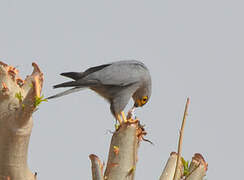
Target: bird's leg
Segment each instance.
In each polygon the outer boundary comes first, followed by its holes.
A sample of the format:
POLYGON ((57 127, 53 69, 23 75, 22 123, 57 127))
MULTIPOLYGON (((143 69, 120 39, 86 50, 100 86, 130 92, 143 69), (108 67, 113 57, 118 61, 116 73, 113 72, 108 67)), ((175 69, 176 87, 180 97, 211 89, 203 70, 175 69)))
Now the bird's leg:
POLYGON ((134 110, 135 112, 135 107, 133 106, 129 111, 127 116, 127 120, 131 123, 134 123, 138 121, 138 119, 137 118, 133 119, 135 117, 134 110))
POLYGON ((121 118, 119 114, 118 115, 117 113, 116 118, 119 122, 121 126, 122 122, 121 118))
POLYGON ((123 120, 124 120, 125 124, 127 121, 127 119, 125 115, 124 111, 121 111, 121 115, 123 120))

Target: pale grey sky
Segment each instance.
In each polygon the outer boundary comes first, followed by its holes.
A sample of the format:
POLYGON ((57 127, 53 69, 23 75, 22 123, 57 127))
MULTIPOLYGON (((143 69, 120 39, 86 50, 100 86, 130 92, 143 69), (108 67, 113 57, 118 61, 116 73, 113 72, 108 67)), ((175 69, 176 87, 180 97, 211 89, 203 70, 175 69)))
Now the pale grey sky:
MULTIPOLYGON (((60 91, 51 89, 53 85, 66 80, 58 74, 65 71, 82 71, 91 66, 126 59, 135 59, 143 61, 151 71, 153 83, 153 93, 150 102, 141 109, 137 110, 137 115, 146 126, 148 134, 147 138, 154 142, 155 146, 142 142, 139 152, 139 159, 136 174, 136 180, 158 179, 171 151, 175 151, 177 147, 178 134, 187 95, 191 98, 190 108, 185 130, 183 148, 183 156, 188 160, 196 152, 202 153, 209 165, 206 179, 241 179, 242 175, 244 157, 243 134, 243 122, 244 88, 243 84, 244 68, 244 20, 244 2, 240 0, 186 0, 182 1, 163 0, 159 1, 137 0, 132 1, 126 0, 109 1, 101 0, 92 1, 72 0, 67 1, 51 0, 0 0, 0 59, 19 68, 23 77, 32 71, 31 62, 37 62, 46 76, 43 91, 45 96, 52 95, 60 91)), ((87 90, 42 104, 39 109, 34 115, 34 126, 31 138, 29 152, 29 165, 32 170, 38 172, 39 179, 43 180, 47 179, 91 179, 89 154, 94 153, 106 162, 111 136, 107 131, 113 129, 114 119, 110 113, 109 106, 103 99, 92 92, 87 90)))

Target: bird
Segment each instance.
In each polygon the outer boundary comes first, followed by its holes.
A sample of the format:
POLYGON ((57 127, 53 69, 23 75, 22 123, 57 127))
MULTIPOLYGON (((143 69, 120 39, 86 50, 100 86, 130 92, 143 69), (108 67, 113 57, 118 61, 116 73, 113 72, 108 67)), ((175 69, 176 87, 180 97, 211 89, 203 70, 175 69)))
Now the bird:
MULTIPOLYGON (((54 85, 53 88, 61 88, 72 87, 70 89, 49 97, 46 99, 51 99, 59 97, 88 88, 94 91, 101 96, 110 103, 110 109, 112 114, 115 118, 120 124, 120 125, 128 120, 125 115, 124 110, 130 99, 133 98, 134 102, 131 112, 136 108, 144 106, 149 100, 151 96, 152 86, 150 73, 148 69, 143 62, 136 60, 122 60, 88 68, 88 69, 82 72, 66 72, 59 74, 72 79, 72 81, 65 82, 60 84, 54 85)), ((132 120, 131 118, 128 119, 132 120)))

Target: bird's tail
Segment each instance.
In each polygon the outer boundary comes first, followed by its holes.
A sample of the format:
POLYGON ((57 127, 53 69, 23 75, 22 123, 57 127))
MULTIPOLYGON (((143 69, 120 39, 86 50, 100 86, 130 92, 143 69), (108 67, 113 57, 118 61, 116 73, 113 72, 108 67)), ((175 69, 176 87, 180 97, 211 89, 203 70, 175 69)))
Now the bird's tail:
POLYGON ((76 82, 78 81, 68 81, 70 82, 65 82, 60 84, 54 85, 53 88, 67 87, 75 87, 80 86, 82 85, 76 82))
POLYGON ((78 80, 84 77, 83 73, 79 72, 64 72, 66 73, 61 73, 60 75, 71 78, 71 79, 78 80))
POLYGON ((86 89, 86 87, 74 87, 76 88, 69 89, 65 91, 64 91, 52 96, 50 96, 46 99, 51 99, 63 96, 67 95, 71 93, 80 91, 81 90, 86 89))

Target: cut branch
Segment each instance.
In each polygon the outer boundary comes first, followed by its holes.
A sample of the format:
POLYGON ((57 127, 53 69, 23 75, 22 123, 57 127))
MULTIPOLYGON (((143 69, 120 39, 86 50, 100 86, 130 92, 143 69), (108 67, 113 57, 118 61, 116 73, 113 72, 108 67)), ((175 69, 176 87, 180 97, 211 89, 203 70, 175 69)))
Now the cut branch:
POLYGON ((204 159, 202 155, 198 153, 197 153, 193 156, 190 166, 190 173, 188 177, 187 176, 186 180, 202 180, 206 174, 207 168, 208 170, 208 165, 206 161, 204 159))
POLYGON ((144 129, 140 128, 139 122, 133 123, 129 123, 129 122, 121 125, 121 127, 113 134, 110 146, 109 155, 106 169, 104 177, 105 180, 122 180, 120 179, 133 180, 134 178, 137 160, 138 147, 144 133, 143 132, 144 129))
MULTIPOLYGON (((159 180, 172 180, 174 176, 176 165, 177 158, 177 154, 176 152, 172 152, 170 155, 170 156, 162 173, 159 180)), ((180 171, 177 171, 176 178, 176 179, 180 179, 182 177, 183 173, 183 165, 181 162, 179 167, 180 171)))
POLYGON ((95 155, 93 154, 92 153, 89 157, 91 161, 92 165, 92 176, 93 180, 104 180, 103 175, 103 165, 99 158, 95 155))
POLYGON ((34 69, 31 76, 28 76, 26 80, 26 84, 23 84, 25 89, 27 92, 27 94, 23 101, 22 101, 20 105, 23 108, 19 108, 17 113, 19 118, 18 122, 20 126, 21 127, 25 125, 28 121, 32 115, 32 114, 36 108, 35 103, 36 99, 41 96, 40 95, 42 87, 43 80, 43 76, 37 64, 33 63, 32 62, 32 67, 33 65, 34 69), (30 87, 27 87, 28 86, 30 87))
POLYGON ((34 68, 33 73, 24 80, 19 77, 17 69, 2 62, 0 62, 0 177, 7 177, 12 180, 34 180, 35 176, 29 169, 27 165, 27 157, 29 140, 33 124, 32 117, 33 112, 36 110, 35 103, 36 98, 40 96, 41 91, 43 82, 43 75, 38 66, 34 63, 32 64, 34 68))

